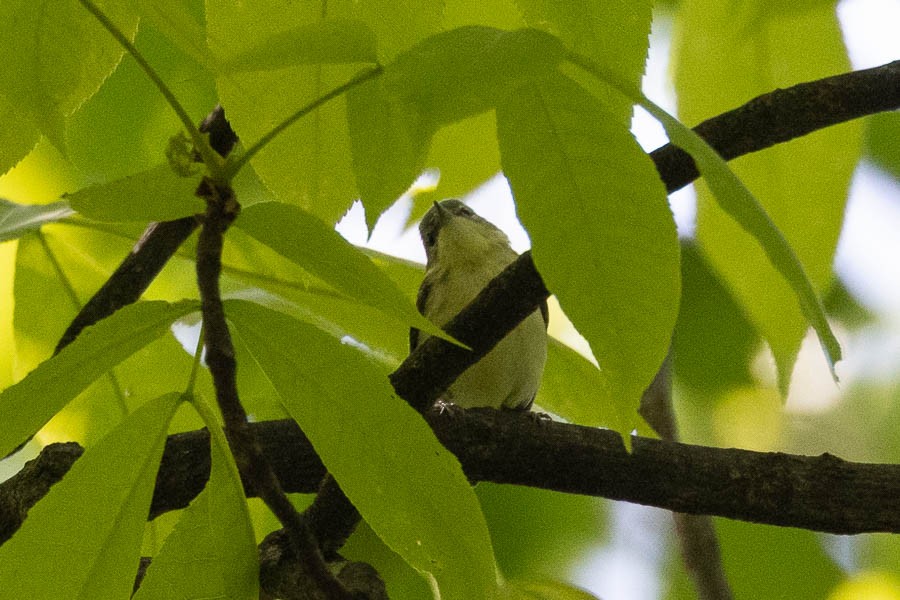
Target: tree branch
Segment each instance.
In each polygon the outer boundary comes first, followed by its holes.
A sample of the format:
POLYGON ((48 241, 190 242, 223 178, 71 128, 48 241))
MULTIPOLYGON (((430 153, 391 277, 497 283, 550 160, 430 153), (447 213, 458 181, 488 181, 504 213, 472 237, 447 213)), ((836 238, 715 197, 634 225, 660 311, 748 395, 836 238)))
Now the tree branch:
MULTIPOLYGON (((179 248, 200 224, 194 216, 148 225, 135 247, 75 317, 60 339, 54 352, 56 354, 73 341, 85 327, 92 325, 127 305, 136 302, 179 248)), ((200 131, 209 135, 211 147, 224 157, 228 155, 238 140, 225 117, 223 109, 217 106, 201 124, 200 131)))
MULTIPOLYGON (((424 415, 443 444, 459 458, 470 480, 519 485, 643 504, 691 514, 707 514, 745 521, 840 534, 877 532, 900 533, 900 465, 854 463, 826 454, 816 457, 706 447, 633 437, 633 451, 629 455, 617 433, 607 430, 533 419, 532 415, 472 408, 452 415, 429 412, 424 415)), ((208 434, 203 430, 169 436, 158 477, 150 516, 184 507, 202 489, 209 474, 208 434)), ((314 493, 325 471, 307 439, 293 420, 250 424, 286 492, 314 493)), ((23 495, 22 491, 36 484, 18 476, 0 485, 0 532, 16 528, 13 524, 41 494, 23 495)), ((59 474, 81 455, 76 443, 49 445, 26 468, 35 473, 51 453, 59 474)), ((258 495, 252 483, 244 481, 248 495, 258 495)))
MULTIPOLYGON (((705 121, 694 127, 694 131, 710 144, 726 161, 767 148, 852 119, 900 108, 900 60, 877 67, 838 75, 781 89, 759 96, 737 108, 705 121)), ((685 187, 700 176, 693 160, 683 149, 668 143, 650 154, 669 193, 685 187)))
POLYGON ((284 527, 290 542, 287 561, 294 569, 296 576, 308 584, 296 590, 306 589, 302 598, 351 599, 350 594, 328 569, 310 529, 285 494, 274 472, 263 453, 238 396, 235 354, 220 293, 219 284, 224 233, 237 216, 240 207, 230 188, 219 186, 205 178, 197 193, 206 200, 207 209, 198 240, 196 265, 198 286, 200 293, 206 361, 213 380, 217 400, 224 422, 224 431, 242 477, 252 482, 260 497, 284 527))
MULTIPOLYGON (((900 108, 900 60, 874 68, 852 72, 798 85, 760 96, 737 108, 703 122, 693 129, 727 161, 847 120, 900 108)), ((180 245, 193 231, 197 224, 193 218, 150 225, 139 243, 105 284, 86 305, 63 336, 57 351, 72 341, 83 328, 96 322, 139 298, 180 245)), ((669 193, 688 185, 700 176, 692 157, 676 146, 667 143, 650 154, 669 193)), ((221 107, 217 107, 204 122, 201 131, 210 133, 212 147, 225 157, 238 139, 225 119, 221 107)))

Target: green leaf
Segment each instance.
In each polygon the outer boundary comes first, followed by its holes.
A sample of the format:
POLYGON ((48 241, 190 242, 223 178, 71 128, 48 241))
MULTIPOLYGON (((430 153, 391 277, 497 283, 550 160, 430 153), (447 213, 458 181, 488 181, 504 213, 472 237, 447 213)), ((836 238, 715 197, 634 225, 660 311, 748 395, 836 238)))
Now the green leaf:
MULTIPOLYGON (((832 277, 831 265, 842 223, 848 186, 860 155, 861 125, 855 122, 824 130, 734 161, 731 174, 711 151, 695 157, 707 183, 698 187, 697 239, 709 260, 771 348, 777 364, 782 391, 787 389, 798 347, 810 324, 815 328, 832 368, 840 358, 840 349, 824 317, 817 295, 827 289, 832 277), (747 187, 739 186, 734 175, 747 187)), ((773 14, 771 1, 759 0, 741 3, 738 10, 719 4, 692 1, 681 4, 682 39, 704 39, 703 44, 685 43, 678 48, 677 79, 680 115, 685 122, 695 122, 739 105, 764 92, 845 71, 850 68, 833 4, 820 2, 796 7, 788 14, 773 14)), ((669 128, 674 140, 692 152, 696 142, 669 128)))
POLYGON ((435 190, 416 195, 416 209, 410 217, 410 221, 422 217, 434 200, 450 197, 460 197, 469 193, 495 175, 500 172, 500 157, 497 139, 495 113, 489 111, 443 127, 433 137, 428 155, 424 162, 425 169, 437 168, 441 177, 435 190))
POLYGON ((402 104, 393 99, 384 86, 381 77, 351 89, 347 97, 347 119, 353 159, 353 167, 357 186, 366 209, 366 222, 371 231, 381 213, 408 189, 423 170, 425 155, 430 141, 431 131, 422 127, 415 115, 402 104))
MULTIPOLYGON (((253 168, 272 193, 280 200, 300 206, 330 224, 338 221, 358 195, 354 185, 344 99, 338 97, 298 121, 268 144, 251 162, 253 168)), ((352 65, 302 65, 276 71, 241 72, 222 74, 216 81, 219 97, 232 126, 247 148, 270 132, 273 126, 352 77, 359 68, 352 65)), ((322 6, 312 3, 288 3, 270 0, 238 5, 230 0, 207 0, 207 29, 210 48, 224 63, 250 49, 256 42, 295 28, 313 24, 321 20, 322 6)), ((329 15, 354 19, 353 13, 336 15, 329 4, 329 15)))
POLYGON ((22 205, 0 198, 0 243, 19 238, 28 233, 39 230, 45 224, 52 223, 71 216, 74 212, 68 202, 62 201, 44 205, 22 205))
POLYGON ((733 388, 751 386, 755 380, 752 370, 752 359, 758 350, 761 342, 759 335, 731 294, 714 272, 703 252, 695 243, 684 243, 682 247, 682 299, 673 342, 674 371, 679 383, 709 401, 733 388))
POLYGON ((204 491, 193 500, 153 561, 134 600, 169 600, 201 598, 227 598, 231 600, 255 600, 259 597, 258 582, 258 553, 243 488, 235 463, 222 433, 218 429, 211 437, 211 467, 210 478, 204 491))
POLYGON ((563 47, 556 38, 533 29, 508 31, 478 26, 466 26, 432 36, 400 55, 396 61, 385 67, 382 76, 353 90, 348 97, 347 110, 355 176, 370 227, 385 208, 391 205, 414 181, 425 165, 424 160, 431 138, 440 127, 487 111, 524 81, 552 70, 563 58, 563 47))
POLYGON ((205 204, 195 194, 201 176, 185 177, 177 175, 167 163, 144 172, 107 183, 90 186, 65 196, 74 209, 85 216, 94 220, 115 222, 132 221, 148 222, 170 220, 205 212, 205 204))
MULTIPOLYGON (((529 26, 543 30, 558 37, 571 49, 609 66, 625 80, 638 87, 644 71, 648 48, 653 2, 649 0, 604 0, 589 2, 560 2, 553 0, 515 0, 529 26)), ((632 104, 620 98, 603 98, 614 112, 631 118, 632 104)))
POLYGON ((383 76, 384 86, 394 98, 410 107, 422 122, 433 127, 449 124, 491 109, 529 79, 543 76, 552 71, 564 58, 565 49, 559 40, 548 34, 532 29, 509 31, 479 26, 466 26, 432 36, 400 55, 394 63, 386 66, 383 76))
POLYGON ((332 3, 328 5, 328 15, 331 17, 362 20, 374 31, 378 40, 379 55, 382 63, 390 61, 398 54, 423 39, 442 30, 444 23, 446 4, 445 0, 418 0, 414 3, 400 2, 393 0, 368 0, 364 2, 352 2, 332 3))
POLYGON ((900 179, 900 113, 895 111, 876 114, 869 117, 867 125, 866 148, 869 155, 878 165, 893 175, 894 179, 900 179))
POLYGON ((497 560, 504 575, 514 582, 520 578, 555 577, 566 572, 597 546, 598 538, 608 525, 609 518, 605 509, 608 504, 602 499, 528 487, 479 482, 475 489, 490 529, 497 560), (541 519, 533 518, 540 513, 541 519))
MULTIPOLYGON (((209 69, 213 67, 213 62, 206 44, 206 30, 202 21, 204 10, 203 3, 197 0, 190 2, 183 0, 131 0, 132 9, 138 12, 143 23, 149 23, 169 40, 169 42, 190 57, 197 63, 209 69)), ((156 67, 156 63, 150 62, 156 67)))
POLYGON ((822 542, 821 534, 800 529, 768 526, 725 519, 716 519, 717 536, 721 545, 724 567, 736 597, 755 598, 826 598, 845 574, 822 542), (805 577, 797 577, 797 573, 804 573, 805 577), (759 573, 766 573, 766 577, 759 577, 759 573))
POLYGON ((516 581, 508 584, 509 597, 514 600, 599 600, 597 597, 577 587, 560 582, 552 581, 516 581))
MULTIPOLYGON (((67 120, 66 137, 68 156, 90 183, 107 182, 150 169, 166 161, 165 151, 169 140, 176 132, 183 131, 184 126, 158 89, 130 55, 126 55, 98 92, 89 99, 67 120)), ((170 88, 195 121, 199 122, 218 101, 212 75, 200 66, 175 43, 151 26, 142 26, 135 38, 134 45, 170 88)), ((167 10, 166 18, 177 20, 188 5, 203 5, 200 0, 131 0, 154 5, 159 10, 167 10)), ((152 22, 159 27, 159 17, 155 17, 152 22)), ((202 45, 206 37, 202 34, 199 40, 202 45)), ((171 27, 180 26, 172 21, 171 27)))
POLYGON ((375 308, 395 320, 445 338, 446 334, 422 316, 403 292, 363 253, 341 237, 337 232, 300 208, 280 203, 271 202, 253 205, 242 212, 235 225, 257 240, 267 245, 348 297, 375 308))
POLYGON ((443 598, 494 598, 497 584, 489 534, 475 496, 456 459, 437 441, 428 426, 414 410, 393 394, 387 380, 387 371, 351 347, 285 315, 245 301, 227 301, 226 310, 239 343, 266 373, 280 401, 309 437, 322 460, 347 495, 376 533, 411 565, 435 580, 443 598))
POLYGON ((157 301, 138 303, 127 306, 95 325, 85 329, 79 337, 56 356, 42 363, 22 380, 0 393, 0 414, 4 414, 4 426, 0 433, 0 456, 5 456, 44 425, 51 417, 105 372, 165 333, 172 322, 198 308, 197 302, 187 301, 174 304, 157 301))
MULTIPOLYGON (((675 227, 666 199, 666 193, 651 162, 628 131, 602 103, 566 77, 560 75, 523 87, 496 110, 503 168, 516 199, 518 211, 533 240, 533 258, 546 283, 580 332, 586 337, 609 385, 609 393, 630 407, 633 421, 641 394, 653 378, 666 355, 677 315, 680 290, 679 249, 675 227)), ((627 423, 623 435, 632 428, 627 423)))
POLYGON ((371 63, 377 62, 375 33, 362 21, 345 19, 334 19, 299 25, 287 30, 274 33, 247 49, 231 57, 221 68, 225 72, 276 70, 292 66, 314 64, 371 63))
POLYGON ((551 337, 548 347, 547 362, 538 395, 535 401, 539 406, 571 422, 586 426, 605 427, 621 432, 629 429, 634 409, 633 403, 611 393, 611 387, 604 372, 575 350, 551 337))
MULTIPOLYGON (((808 322, 816 331, 826 357, 834 375, 834 364, 841 359, 840 345, 831 330, 818 297, 799 260, 786 239, 756 199, 716 153, 691 130, 666 113, 654 109, 653 113, 663 124, 673 143, 683 148, 692 155, 720 207, 759 243, 768 259, 790 285, 808 322)), ((776 351, 776 357, 781 361, 780 377, 782 390, 785 390, 790 373, 784 370, 792 365, 793 358, 782 355, 776 351), (781 362, 790 358, 788 363, 781 362)), ((732 256, 731 260, 738 261, 738 256, 732 256)))
MULTIPOLYGON (((64 134, 64 119, 97 90, 122 57, 123 49, 76 0, 4 0, 0 5, 0 87, 10 103, 29 115, 31 122, 61 150, 65 147, 64 134)), ((137 17, 129 12, 121 2, 97 2, 105 12, 129 38, 133 38, 137 25, 137 17)))
POLYGON ((18 108, 6 99, 4 95, 0 92, 0 175, 5 174, 27 155, 39 140, 40 132, 22 112, 22 109, 18 108))
POLYGON ((59 483, 32 509, 21 528, 0 550, 0 598, 11 600, 26 598, 69 598, 74 599, 127 598, 131 592, 138 563, 141 542, 169 423, 181 399, 180 394, 169 394, 147 403, 123 421, 121 425, 94 447, 88 449, 59 483))

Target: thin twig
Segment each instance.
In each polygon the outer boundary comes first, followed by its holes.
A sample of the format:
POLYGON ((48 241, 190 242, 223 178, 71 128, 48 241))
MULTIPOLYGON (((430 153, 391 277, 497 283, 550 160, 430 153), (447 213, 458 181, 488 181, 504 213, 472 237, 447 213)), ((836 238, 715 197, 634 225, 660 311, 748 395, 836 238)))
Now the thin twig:
POLYGON ((161 93, 170 107, 176 114, 190 135, 196 150, 202 157, 210 173, 219 181, 222 177, 222 159, 205 139, 175 95, 140 52, 122 31, 90 0, 78 0, 85 7, 136 62, 161 93))
POLYGON ((272 469, 262 452, 238 395, 234 349, 227 323, 219 287, 224 233, 237 216, 239 207, 231 189, 219 186, 207 179, 198 192, 207 201, 207 212, 198 239, 196 264, 198 287, 200 291, 207 365, 212 376, 218 404, 223 417, 225 434, 242 476, 251 481, 261 498, 281 523, 287 532, 297 559, 296 565, 321 592, 324 599, 350 599, 350 595, 329 571, 308 526, 287 497, 272 469))
MULTIPOLYGON (((77 338, 83 329, 109 316, 124 306, 136 302, 180 247, 190 236, 199 224, 195 217, 185 217, 177 220, 149 224, 134 247, 102 286, 81 309, 63 334, 54 351, 55 355, 77 338)), ((200 131, 209 135, 209 144, 223 157, 229 154, 237 142, 237 136, 231 128, 221 107, 217 105, 200 126, 200 131)))
MULTIPOLYGON (((674 512, 673 517, 685 567, 695 586, 700 600, 731 600, 733 595, 725 573, 720 547, 712 518, 705 515, 696 515, 674 512)), ((677 442, 679 437, 672 399, 671 365, 672 357, 670 352, 651 384, 642 396, 639 413, 662 439, 671 442, 677 442)))

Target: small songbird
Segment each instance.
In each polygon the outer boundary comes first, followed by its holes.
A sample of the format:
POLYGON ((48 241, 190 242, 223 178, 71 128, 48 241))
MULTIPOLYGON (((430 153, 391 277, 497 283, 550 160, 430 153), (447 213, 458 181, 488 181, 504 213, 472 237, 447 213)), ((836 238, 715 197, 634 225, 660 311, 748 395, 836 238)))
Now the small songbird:
MULTIPOLYGON (((426 273, 418 294, 417 305, 419 311, 441 328, 470 303, 491 280, 518 257, 506 235, 459 200, 449 199, 434 203, 418 226, 427 256, 426 273)), ((442 395, 441 400, 464 408, 483 407, 529 410, 539 387, 546 359, 548 309, 545 301, 539 309, 527 317, 486 355, 462 374, 442 395)), ((412 351, 429 336, 416 329, 410 329, 410 346, 412 351)))

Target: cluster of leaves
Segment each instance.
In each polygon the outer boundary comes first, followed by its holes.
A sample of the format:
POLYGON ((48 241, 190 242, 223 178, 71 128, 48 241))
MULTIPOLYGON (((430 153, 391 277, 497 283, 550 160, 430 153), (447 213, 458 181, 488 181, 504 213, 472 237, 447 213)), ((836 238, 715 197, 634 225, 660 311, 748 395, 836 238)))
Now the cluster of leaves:
MULTIPOLYGON (((238 351, 242 399, 257 418, 294 417, 377 537, 450 598, 494 597, 500 584, 485 517, 459 466, 406 404, 392 395, 386 376, 404 355, 407 327, 435 330, 410 303, 420 276, 418 269, 394 259, 364 253, 343 241, 331 228, 354 198, 363 200, 369 225, 428 168, 441 169, 440 195, 464 193, 503 168, 533 242, 535 262, 562 306, 588 340, 602 371, 562 344, 553 344, 539 404, 575 422, 632 430, 638 399, 668 351, 681 300, 681 253, 665 191, 650 161, 627 130, 634 102, 660 119, 674 141, 692 153, 721 207, 704 207, 697 235, 705 251, 775 354, 784 386, 808 323, 816 329, 831 362, 840 356, 813 289, 826 283, 843 205, 827 204, 828 237, 788 227, 807 216, 786 189, 771 200, 776 220, 800 252, 801 263, 757 201, 702 141, 638 92, 651 20, 651 2, 556 5, 550 2, 426 3, 409 12, 385 2, 329 3, 328 10, 272 0, 264 2, 135 0, 94 4, 21 0, 0 5, 1 172, 27 155, 57 154, 74 167, 64 200, 39 207, 4 204, 0 241, 18 240, 17 251, 1 256, 15 277, 15 311, 2 323, 25 371, 44 359, 80 302, 94 291, 146 222, 186 217, 204 210, 194 191, 204 175, 233 186, 244 209, 228 236, 223 284, 239 298, 225 303, 238 351), (219 101, 244 145, 225 162, 216 158, 193 126, 219 101), (207 171, 192 173, 186 160, 164 160, 167 138, 181 128, 191 131, 207 171), (733 267, 736 255, 756 268, 753 278, 733 267), (146 58, 164 93, 141 71, 146 58)), ((0 454, 5 455, 37 431, 83 413, 87 454, 0 552, 0 581, 18 581, 0 594, 117 597, 128 593, 163 439, 170 428, 196 427, 197 415, 177 408, 188 399, 208 425, 215 423, 202 398, 213 397, 206 377, 194 378, 191 358, 167 334, 171 325, 197 311, 197 302, 148 301, 125 307, 0 395, 0 454), (107 528, 86 527, 97 504, 108 507, 107 528), (51 577, 34 565, 52 563, 67 571, 51 577), (113 368, 109 388, 92 384, 113 368)), ((254 594, 255 541, 233 464, 221 438, 213 436, 213 472, 206 492, 193 503, 158 553, 139 594, 165 598, 165 582, 199 586, 195 594, 254 594), (211 565, 206 580, 183 572, 187 555, 211 565)), ((686 39, 700 38, 729 17, 688 1, 686 39)), ((150 290, 148 298, 193 297, 192 270, 184 267, 150 290)), ((705 80, 684 83, 688 120, 731 106, 707 105, 689 95, 714 85, 705 80)), ((840 194, 850 173, 832 169, 821 194, 840 194)), ((691 53, 685 45, 683 78, 697 77, 691 53)), ((747 165, 748 184, 773 174, 747 165)), ((734 105, 753 94, 739 88, 723 102, 734 105)), ((844 70, 843 54, 836 54, 824 70, 844 70)), ((550 597, 577 597, 573 591, 530 591, 550 597)), ((833 13, 807 11, 834 28, 833 13)), ((752 30, 762 12, 742 16, 752 30)), ((797 79, 821 74, 798 66, 797 79)), ((781 82, 764 80, 760 92, 781 82)))

